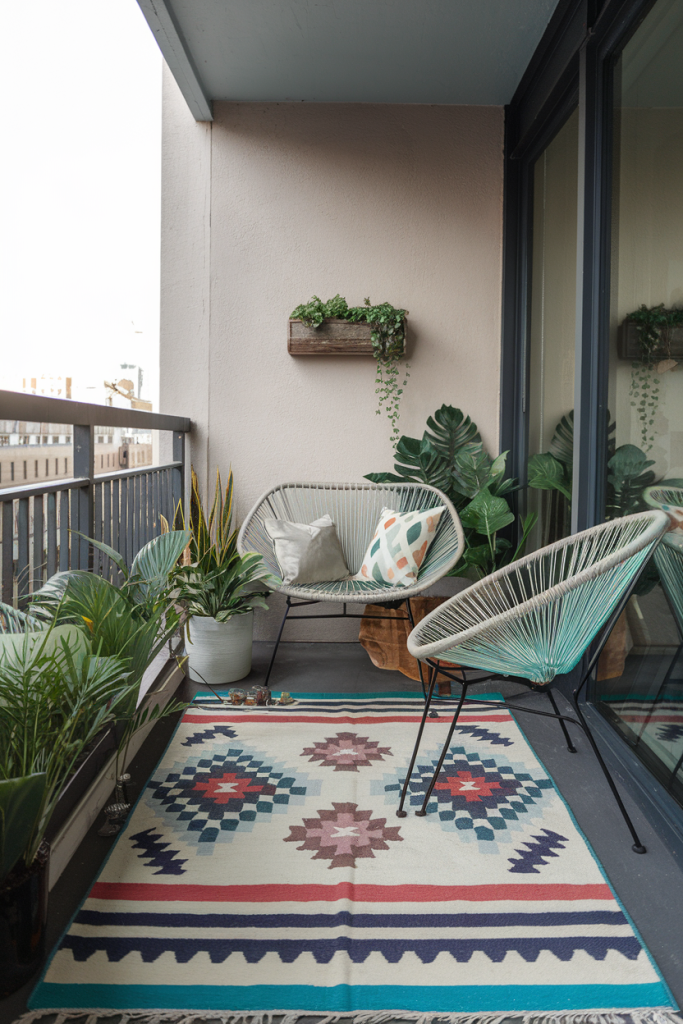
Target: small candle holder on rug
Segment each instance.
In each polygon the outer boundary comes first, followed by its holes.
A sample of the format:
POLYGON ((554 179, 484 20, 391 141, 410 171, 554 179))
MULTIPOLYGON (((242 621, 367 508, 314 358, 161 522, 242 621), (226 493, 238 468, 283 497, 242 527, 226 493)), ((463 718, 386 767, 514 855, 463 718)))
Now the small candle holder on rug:
POLYGON ((116 796, 116 801, 120 803, 127 803, 130 807, 130 802, 127 785, 130 782, 131 778, 130 774, 126 772, 119 775, 117 778, 115 790, 116 796))
POLYGON ((98 836, 109 837, 115 835, 119 832, 124 822, 131 805, 125 802, 116 802, 104 808, 104 813, 107 819, 104 825, 98 831, 98 836))
POLYGON ((253 687, 247 692, 246 703, 251 706, 258 705, 266 705, 270 703, 271 695, 269 690, 264 687, 253 687))

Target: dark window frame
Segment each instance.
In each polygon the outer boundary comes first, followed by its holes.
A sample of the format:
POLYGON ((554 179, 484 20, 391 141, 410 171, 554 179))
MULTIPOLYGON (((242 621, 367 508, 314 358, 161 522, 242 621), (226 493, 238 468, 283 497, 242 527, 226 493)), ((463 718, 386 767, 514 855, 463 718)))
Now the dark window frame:
POLYGON ((603 520, 607 415, 609 298, 610 290, 612 98, 613 69, 619 54, 657 0, 561 0, 505 114, 503 285, 501 372, 500 451, 509 451, 508 468, 522 486, 517 495, 517 511, 523 515, 526 509, 526 469, 528 454, 529 320, 532 255, 533 163, 579 104, 579 178, 577 232, 577 331, 575 388, 574 485, 572 507, 572 532, 589 528, 603 520))

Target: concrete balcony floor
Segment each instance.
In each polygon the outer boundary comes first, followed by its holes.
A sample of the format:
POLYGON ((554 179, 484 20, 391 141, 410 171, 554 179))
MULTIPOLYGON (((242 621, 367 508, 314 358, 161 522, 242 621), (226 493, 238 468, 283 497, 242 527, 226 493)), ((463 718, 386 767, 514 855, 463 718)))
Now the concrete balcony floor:
MULTIPOLYGON (((619 765, 608 756, 628 809, 648 851, 642 857, 632 852, 630 836, 584 735, 572 729, 577 754, 569 754, 563 745, 558 723, 532 715, 516 716, 532 746, 556 782, 593 847, 617 893, 633 919, 679 1004, 683 1003, 683 843, 674 836, 654 804, 625 777, 619 765)), ((283 643, 271 681, 274 691, 363 693, 382 691, 413 691, 420 685, 400 674, 375 668, 361 646, 353 643, 283 643)), ((102 817, 90 831, 51 893, 47 944, 50 951, 96 877, 113 841, 97 836, 102 817)), ((130 768, 135 798, 161 756, 177 721, 175 716, 158 723, 130 768)), ((36 979, 9 998, 0 1001, 0 1024, 9 1024, 24 1011, 36 979)), ((252 674, 241 685, 262 683, 272 648, 271 643, 255 643, 252 674)), ((474 696, 493 689, 507 696, 521 692, 517 683, 493 682, 475 688, 474 696)), ((547 698, 528 692, 517 701, 546 711, 547 698)), ((188 701, 197 691, 209 692, 186 680, 176 695, 188 701)), ((434 876, 438 875, 438 865, 431 865, 434 876)))

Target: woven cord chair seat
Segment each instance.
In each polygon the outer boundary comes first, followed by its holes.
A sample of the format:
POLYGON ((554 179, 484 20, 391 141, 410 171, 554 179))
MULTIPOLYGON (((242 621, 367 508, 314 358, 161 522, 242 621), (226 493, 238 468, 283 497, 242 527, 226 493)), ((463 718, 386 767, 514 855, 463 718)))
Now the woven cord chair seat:
MULTIPOLYGON (((683 536, 669 532, 662 537, 662 542, 657 548, 654 555, 655 564, 659 572, 665 592, 668 598, 680 632, 683 636, 683 536)), ((683 511, 683 487, 664 487, 654 486, 646 489, 644 496, 647 503, 653 507, 659 508, 663 505, 672 506, 683 511)))
POLYGON ((277 582, 269 584, 273 590, 301 600, 345 602, 362 604, 382 601, 403 600, 429 587, 452 569, 464 550, 464 540, 459 518, 450 500, 435 488, 421 484, 319 483, 287 483, 274 488, 262 496, 248 515, 238 535, 238 549, 241 554, 252 551, 260 553, 277 582), (272 542, 265 528, 265 519, 279 519, 306 524, 328 513, 335 523, 345 560, 351 574, 358 572, 384 507, 403 512, 433 508, 444 504, 445 509, 416 581, 409 586, 384 586, 374 581, 348 579, 339 581, 300 585, 284 585, 272 542))
POLYGON ((551 545, 500 570, 455 596, 420 622, 408 639, 409 652, 418 659, 438 658, 472 668, 522 677, 536 683, 547 683, 574 668, 601 627, 607 622, 624 592, 670 524, 664 512, 653 510, 610 521, 551 545))

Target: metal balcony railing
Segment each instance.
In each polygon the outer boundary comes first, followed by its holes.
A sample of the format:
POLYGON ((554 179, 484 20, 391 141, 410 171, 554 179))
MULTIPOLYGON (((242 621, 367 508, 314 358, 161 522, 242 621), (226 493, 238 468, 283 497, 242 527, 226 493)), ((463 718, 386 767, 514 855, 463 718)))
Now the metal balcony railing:
POLYGON ((72 531, 99 539, 121 553, 129 567, 140 548, 161 531, 161 515, 170 521, 184 490, 185 464, 185 437, 192 427, 189 418, 122 409, 0 390, 0 419, 72 425, 73 429, 73 477, 24 486, 0 489, 0 595, 3 602, 20 606, 55 572, 71 568, 89 569, 114 579, 118 571, 114 563, 72 531), (94 469, 95 433, 97 426, 171 432, 170 460, 164 464, 96 475, 94 469))

